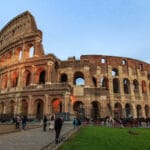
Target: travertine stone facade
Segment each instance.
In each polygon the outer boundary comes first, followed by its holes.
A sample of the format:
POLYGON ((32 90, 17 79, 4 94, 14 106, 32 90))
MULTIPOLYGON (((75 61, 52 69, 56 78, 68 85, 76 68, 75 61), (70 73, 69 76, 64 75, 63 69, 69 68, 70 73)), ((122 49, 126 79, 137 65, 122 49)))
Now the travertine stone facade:
POLYGON ((37 27, 33 16, 27 11, 12 19, 0 32, 0 117, 12 117, 16 114, 24 114, 31 118, 42 118, 44 114, 50 115, 60 112, 69 112, 72 116, 76 115, 80 117, 84 117, 96 119, 108 116, 123 118, 133 116, 134 118, 141 117, 150 117, 150 65, 147 63, 142 61, 129 58, 98 55, 84 55, 80 57, 80 60, 76 60, 74 56, 65 61, 62 61, 52 54, 45 55, 42 44, 42 32, 37 27))

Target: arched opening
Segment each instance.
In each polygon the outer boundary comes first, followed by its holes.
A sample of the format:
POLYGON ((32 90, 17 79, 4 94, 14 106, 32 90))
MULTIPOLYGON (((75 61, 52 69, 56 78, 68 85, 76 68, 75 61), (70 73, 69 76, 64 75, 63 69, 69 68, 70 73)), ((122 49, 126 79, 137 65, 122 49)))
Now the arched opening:
POLYGON ((128 79, 124 79, 123 81, 124 91, 125 94, 129 94, 130 92, 130 84, 128 79))
POLYGON ((22 80, 23 86, 29 86, 31 82, 31 74, 29 70, 26 70, 23 74, 23 79, 22 80))
POLYGON ((122 118, 122 107, 120 103, 115 103, 114 110, 114 118, 118 119, 122 118))
POLYGON ((76 72, 74 75, 74 84, 77 85, 85 85, 85 83, 84 76, 82 72, 76 72))
POLYGON ((18 73, 19 72, 16 71, 12 72, 11 77, 11 87, 17 87, 18 81, 18 73))
POLYGON ((122 60, 122 65, 126 65, 127 63, 125 59, 122 60))
POLYGON ((130 104, 127 103, 125 106, 126 118, 131 118, 132 116, 131 112, 131 108, 130 104))
POLYGON ((39 84, 45 84, 45 78, 46 72, 45 71, 41 71, 40 73, 39 80, 39 84))
POLYGON ((28 104, 26 100, 22 100, 22 114, 23 116, 27 116, 28 112, 28 104))
POLYGON ((114 68, 112 70, 112 76, 118 76, 119 74, 119 73, 118 69, 114 68))
POLYGON ((145 105, 145 114, 146 118, 149 118, 150 117, 150 113, 149 106, 147 105, 145 105))
POLYGON ((22 49, 23 48, 19 47, 15 50, 14 55, 15 62, 16 61, 23 59, 22 58, 22 49))
POLYGON ((99 102, 95 101, 94 101, 90 104, 92 105, 91 112, 91 118, 94 120, 98 120, 96 119, 100 118, 100 109, 99 102))
POLYGON ((135 78, 133 81, 133 87, 134 93, 138 93, 139 91, 139 85, 137 80, 135 78))
POLYGON ((137 118, 141 118, 142 116, 142 114, 141 105, 137 105, 136 109, 137 107, 137 118))
POLYGON ((57 113, 62 112, 62 103, 60 99, 54 99, 52 102, 52 113, 56 114, 57 113))
POLYGON ((85 112, 84 105, 81 101, 76 101, 73 105, 73 109, 77 118, 80 118, 78 119, 83 120, 85 116, 85 112))
POLYGON ((115 78, 113 80, 113 92, 115 93, 119 93, 120 92, 119 83, 119 79, 115 78))
POLYGON ((109 82, 107 77, 103 77, 100 79, 101 85, 102 88, 106 88, 107 91, 109 88, 109 82))
POLYGON ((31 45, 31 46, 29 50, 29 56, 30 58, 34 56, 34 46, 31 45))
POLYGON ((97 81, 95 77, 92 78, 94 87, 97 87, 97 81))
POLYGON ((38 99, 40 100, 38 100, 35 102, 36 110, 36 118, 40 120, 43 118, 43 112, 44 108, 43 110, 44 105, 42 100, 38 99))
POLYGON ((66 82, 68 82, 68 78, 66 74, 61 74, 61 78, 60 81, 61 83, 66 82))
POLYGON ((4 75, 3 80, 2 78, 2 83, 1 87, 2 89, 6 89, 7 87, 7 83, 8 79, 7 75, 4 75))
POLYGON ((9 114, 12 119, 14 117, 15 107, 15 102, 14 101, 10 101, 9 106, 9 114))

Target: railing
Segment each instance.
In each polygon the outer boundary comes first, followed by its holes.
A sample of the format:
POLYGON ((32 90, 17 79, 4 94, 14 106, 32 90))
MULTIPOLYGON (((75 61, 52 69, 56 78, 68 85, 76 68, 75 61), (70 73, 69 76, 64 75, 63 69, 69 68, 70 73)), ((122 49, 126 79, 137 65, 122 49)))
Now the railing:
POLYGON ((41 89, 68 89, 66 88, 70 89, 72 87, 67 83, 53 83, 49 84, 42 84, 30 85, 22 88, 22 90, 28 90, 41 89))

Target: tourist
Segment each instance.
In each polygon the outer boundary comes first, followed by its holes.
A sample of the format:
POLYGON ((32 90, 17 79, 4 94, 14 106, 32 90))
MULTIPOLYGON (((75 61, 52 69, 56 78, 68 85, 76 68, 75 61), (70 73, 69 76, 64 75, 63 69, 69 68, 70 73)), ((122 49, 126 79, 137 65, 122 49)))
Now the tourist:
POLYGON ((22 130, 25 130, 26 126, 27 118, 28 117, 24 116, 22 118, 22 130))
POLYGON ((21 120, 20 116, 17 114, 16 117, 16 129, 19 129, 20 124, 21 120))
POLYGON ((46 115, 44 115, 43 122, 43 130, 45 133, 47 124, 47 119, 46 115))
POLYGON ((54 116, 51 116, 49 123, 49 131, 52 131, 53 133, 54 127, 54 116))
POLYGON ((56 133, 55 138, 55 143, 58 144, 60 142, 59 137, 62 126, 62 122, 63 122, 61 118, 60 119, 59 117, 55 119, 54 127, 55 131, 55 135, 56 133))
POLYGON ((73 119, 73 125, 75 129, 79 124, 78 119, 76 118, 73 119))

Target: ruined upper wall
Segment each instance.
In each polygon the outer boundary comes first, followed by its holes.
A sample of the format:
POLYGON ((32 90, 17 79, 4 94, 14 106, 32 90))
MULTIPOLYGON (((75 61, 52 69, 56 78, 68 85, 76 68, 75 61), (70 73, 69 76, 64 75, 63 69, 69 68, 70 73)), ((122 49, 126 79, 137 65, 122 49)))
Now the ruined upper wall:
POLYGON ((29 37, 30 37, 30 41, 34 39, 36 38, 34 37, 39 37, 41 41, 42 37, 42 32, 38 30, 33 16, 30 14, 31 13, 27 11, 19 15, 6 24, 6 25, 0 32, 0 54, 3 53, 15 45, 12 45, 17 42, 19 42, 18 43, 22 41, 24 42, 29 41, 29 37))

